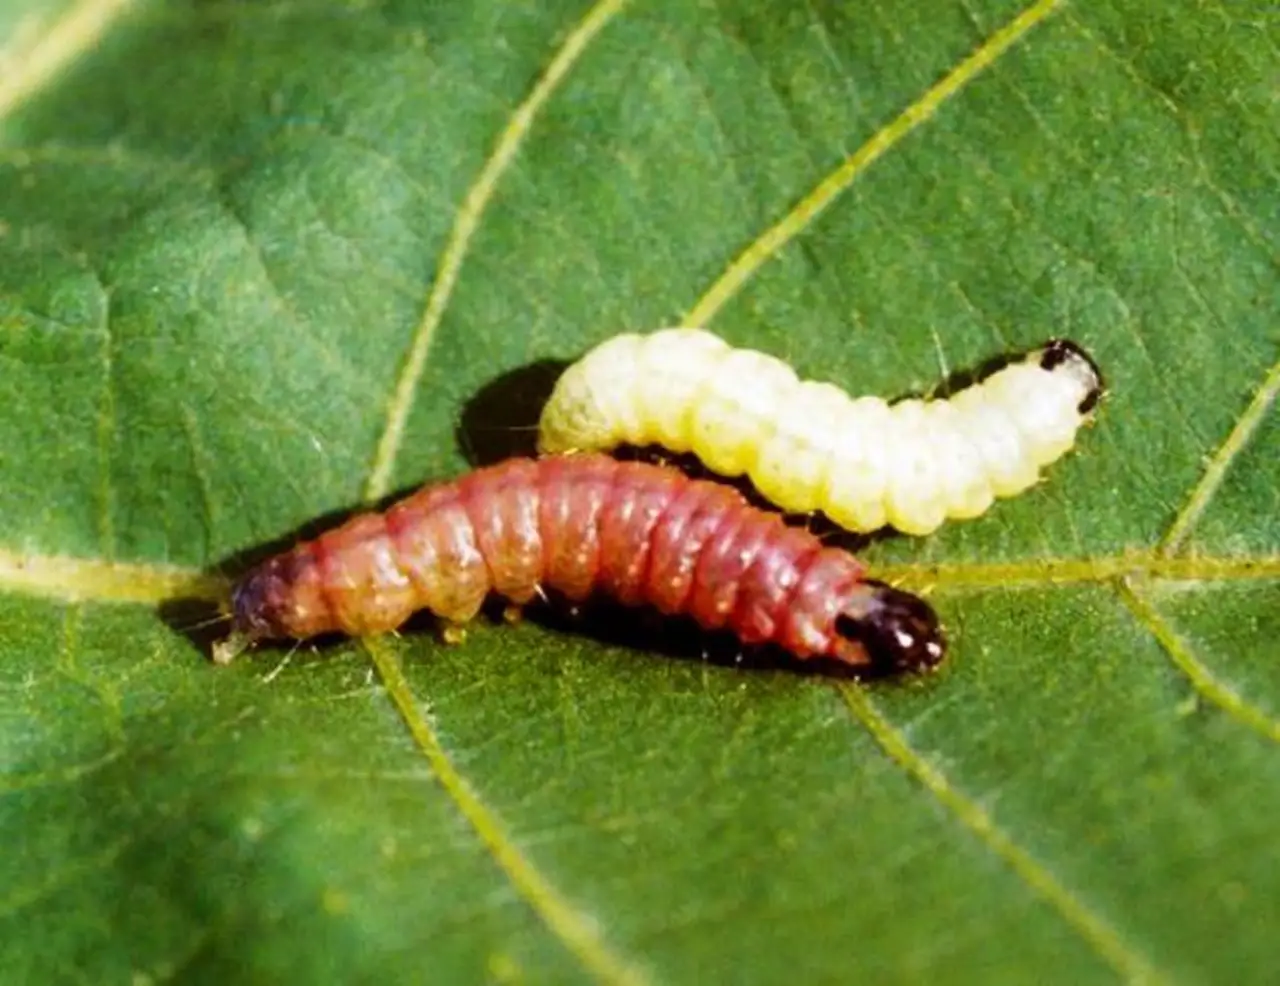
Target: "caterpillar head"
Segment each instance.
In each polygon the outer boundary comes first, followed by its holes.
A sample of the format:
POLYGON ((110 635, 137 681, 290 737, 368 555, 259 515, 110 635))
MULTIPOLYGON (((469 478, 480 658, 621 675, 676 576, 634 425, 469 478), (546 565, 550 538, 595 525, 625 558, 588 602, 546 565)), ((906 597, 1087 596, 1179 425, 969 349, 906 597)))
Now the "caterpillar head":
POLYGON ((945 638, 935 611, 921 598, 878 581, 869 580, 858 584, 858 589, 835 620, 835 640, 832 656, 851 664, 868 667, 874 674, 890 674, 905 671, 927 671, 938 665, 946 654, 945 638))
POLYGON ((1105 384, 1099 367, 1094 359, 1081 346, 1067 339, 1052 339, 1036 354, 1041 369, 1053 373, 1063 373, 1078 381, 1083 394, 1077 411, 1084 416, 1094 409, 1104 392, 1105 384))
POLYGON ((222 665, 228 664, 259 640, 276 635, 276 621, 273 617, 271 602, 274 596, 274 585, 276 574, 272 565, 268 563, 245 576, 233 588, 230 602, 232 629, 227 638, 215 644, 213 650, 213 662, 222 665))

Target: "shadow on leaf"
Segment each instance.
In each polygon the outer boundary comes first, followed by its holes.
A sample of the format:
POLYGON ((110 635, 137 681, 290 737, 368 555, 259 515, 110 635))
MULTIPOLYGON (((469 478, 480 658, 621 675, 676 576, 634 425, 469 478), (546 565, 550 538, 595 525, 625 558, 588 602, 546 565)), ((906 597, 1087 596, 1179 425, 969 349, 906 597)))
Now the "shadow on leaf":
MULTIPOLYGON (((594 599, 584 606, 573 606, 551 594, 547 601, 527 607, 529 620, 549 629, 594 639, 601 643, 657 653, 674 659, 703 661, 720 666, 758 670, 775 669, 840 676, 867 677, 835 662, 815 660, 800 662, 774 647, 744 647, 729 632, 707 633, 689 619, 665 617, 651 610, 627 608, 607 599, 594 599)), ((455 435, 467 458, 477 468, 496 464, 509 458, 536 455, 536 423, 546 400, 567 363, 545 359, 503 374, 484 386, 465 406, 455 435)), ((270 557, 303 540, 309 540, 365 511, 383 509, 419 488, 420 484, 390 494, 373 507, 347 507, 312 519, 287 534, 224 559, 216 569, 237 578, 270 557)), ((169 626, 207 655, 228 630, 231 616, 209 601, 180 599, 162 605, 159 615, 169 626)), ((712 473, 692 454, 675 454, 660 448, 623 446, 610 452, 618 460, 647 462, 676 468, 690 477, 734 486, 756 508, 772 512, 776 509, 757 492, 746 477, 726 478, 712 473)), ((785 517, 787 523, 808 529, 827 544, 856 553, 875 542, 900 535, 888 528, 869 534, 853 534, 837 527, 820 514, 785 517)), ((436 620, 429 612, 419 612, 400 629, 404 636, 423 634, 439 642, 436 620)), ((304 665, 347 638, 334 634, 305 642, 304 665)), ((484 612, 489 618, 500 619, 504 604, 492 597, 484 612)), ((257 651, 298 650, 296 643, 264 643, 257 651)), ((455 477, 427 478, 426 483, 446 482, 455 477)))
POLYGON ((542 360, 505 373, 486 384, 465 405, 456 430, 456 440, 468 462, 476 468, 495 464, 509 458, 535 455, 538 420, 556 382, 569 364, 559 360, 542 360))

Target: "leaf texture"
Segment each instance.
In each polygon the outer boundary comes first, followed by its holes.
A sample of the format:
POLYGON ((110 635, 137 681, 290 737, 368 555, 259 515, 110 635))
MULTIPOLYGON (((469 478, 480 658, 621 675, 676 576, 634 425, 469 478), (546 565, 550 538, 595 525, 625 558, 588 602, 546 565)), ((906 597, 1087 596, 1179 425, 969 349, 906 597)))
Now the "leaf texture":
POLYGON ((0 819, 10 844, 0 863, 0 970, 12 981, 477 982, 1269 982, 1280 904, 1274 821, 1280 805, 1280 537, 1278 533, 1280 110, 1274 5, 962 0, 871 5, 599 0, 433 4, 369 0, 22 0, 0 12, 0 819), (703 658, 701 640, 640 620, 620 628, 548 615, 511 627, 482 620, 458 648, 420 627, 397 638, 264 652, 225 671, 211 668, 181 598, 214 599, 248 558, 324 517, 533 445, 532 425, 557 367, 612 334, 694 321, 850 390, 901 396, 1061 334, 1094 352, 1111 387, 1097 423, 1037 489, 928 539, 888 538, 866 548, 870 565, 931 595, 955 641, 945 670, 925 680, 864 686, 703 658))

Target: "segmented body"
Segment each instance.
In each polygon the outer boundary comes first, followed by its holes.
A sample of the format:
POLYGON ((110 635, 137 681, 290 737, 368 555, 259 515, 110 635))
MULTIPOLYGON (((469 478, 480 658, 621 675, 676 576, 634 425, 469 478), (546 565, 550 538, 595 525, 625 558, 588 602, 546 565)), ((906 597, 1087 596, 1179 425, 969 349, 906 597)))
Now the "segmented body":
POLYGON ((598 592, 627 605, 649 605, 666 614, 686 614, 706 629, 729 629, 747 644, 774 643, 800 658, 823 655, 852 664, 906 666, 936 663, 942 656, 941 636, 931 609, 913 596, 863 578, 864 568, 850 553, 821 545, 811 533, 786 526, 777 515, 749 507, 738 492, 718 483, 692 480, 676 469, 589 455, 511 460, 442 485, 426 487, 379 514, 365 514, 269 560, 245 576, 233 591, 233 634, 214 654, 223 663, 260 638, 305 638, 334 630, 355 636, 392 630, 423 607, 452 625, 473 619, 491 592, 523 605, 546 587, 576 602, 598 592))
POLYGON ((1037 482, 1042 468, 1068 452, 1100 396, 1103 381, 1091 358, 1072 342, 1056 340, 946 400, 905 400, 891 405, 877 397, 852 398, 833 384, 802 380, 782 361, 756 351, 732 348, 713 334, 698 329, 667 329, 647 335, 620 334, 592 350, 563 374, 542 413, 538 449, 544 453, 609 449, 621 444, 660 445, 675 452, 693 452, 710 470, 726 476, 747 475, 761 494, 787 512, 821 511, 846 530, 869 531, 888 525, 910 534, 928 534, 948 519, 976 518, 997 498, 1014 496, 1037 482))

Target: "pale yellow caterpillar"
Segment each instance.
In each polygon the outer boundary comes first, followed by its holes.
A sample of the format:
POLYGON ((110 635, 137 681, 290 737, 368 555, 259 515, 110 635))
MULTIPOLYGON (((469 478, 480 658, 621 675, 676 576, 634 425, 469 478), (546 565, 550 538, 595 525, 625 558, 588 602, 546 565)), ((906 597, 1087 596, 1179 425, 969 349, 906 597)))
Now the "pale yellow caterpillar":
POLYGON ((761 494, 787 512, 821 512, 847 530, 866 532, 888 525, 910 534, 929 534, 947 519, 977 518, 998 498, 1015 496, 1037 482, 1042 468, 1068 452, 1102 394, 1102 376, 1089 354, 1071 341, 1055 340, 945 400, 904 400, 891 405, 878 397, 852 398, 832 384, 802 380, 782 361, 754 350, 735 349, 708 331, 682 328, 616 336, 591 351, 563 374, 544 409, 539 428, 539 450, 543 454, 608 449, 622 444, 662 446, 674 452, 693 452, 710 470, 725 476, 747 475, 761 494))

